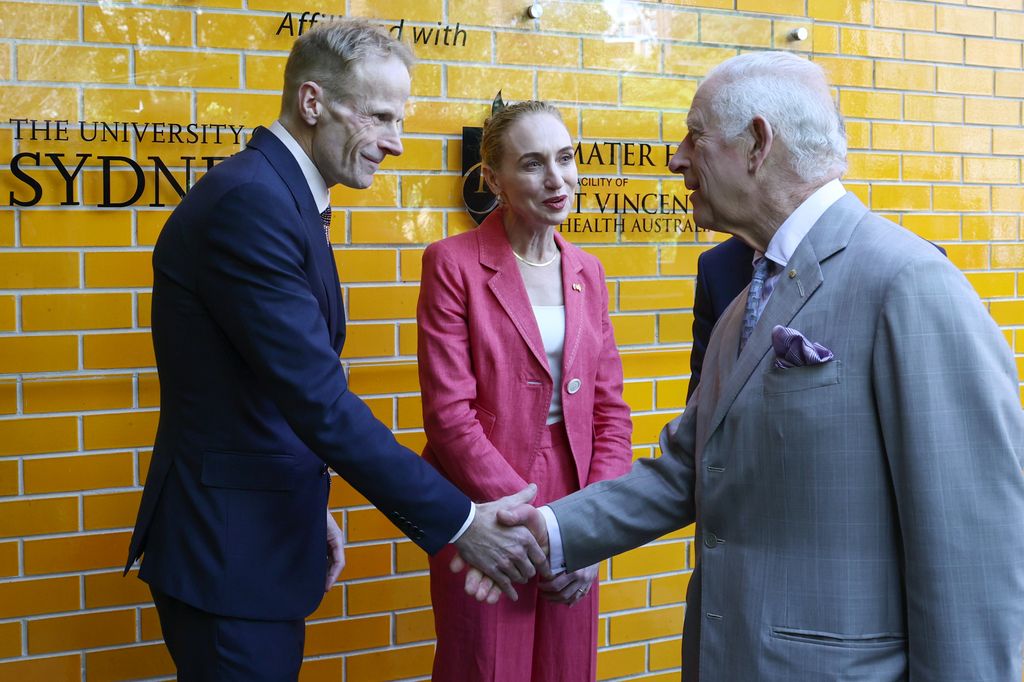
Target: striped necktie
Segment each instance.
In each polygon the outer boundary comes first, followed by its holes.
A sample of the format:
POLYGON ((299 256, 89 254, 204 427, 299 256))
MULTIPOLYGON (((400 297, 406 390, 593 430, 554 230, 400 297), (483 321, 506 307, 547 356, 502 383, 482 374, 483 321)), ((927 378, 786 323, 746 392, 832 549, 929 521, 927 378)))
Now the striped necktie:
POLYGON ((320 214, 326 240, 330 245, 330 226, 332 213, 330 205, 320 214))
POLYGON ((740 353, 744 346, 757 322, 762 299, 765 292, 765 283, 771 273, 773 262, 763 255, 755 264, 752 280, 749 288, 739 346, 740 353))

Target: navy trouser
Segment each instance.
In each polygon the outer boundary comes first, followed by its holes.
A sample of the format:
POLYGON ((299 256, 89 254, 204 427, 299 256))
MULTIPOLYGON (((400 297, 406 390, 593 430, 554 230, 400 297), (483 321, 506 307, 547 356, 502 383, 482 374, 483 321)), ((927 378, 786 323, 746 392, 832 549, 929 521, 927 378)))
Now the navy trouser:
POLYGON ((264 621, 220 616, 200 610, 151 588, 166 644, 177 668, 179 682, 293 682, 297 679, 302 660, 305 624, 303 619, 288 621, 264 621))

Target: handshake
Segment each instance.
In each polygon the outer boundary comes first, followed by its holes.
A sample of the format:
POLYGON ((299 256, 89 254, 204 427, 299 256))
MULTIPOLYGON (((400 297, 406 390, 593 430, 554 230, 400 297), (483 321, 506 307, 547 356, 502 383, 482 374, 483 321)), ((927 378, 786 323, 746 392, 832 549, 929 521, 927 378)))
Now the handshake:
POLYGON ((597 575, 597 567, 593 566, 572 572, 553 572, 549 563, 550 551, 547 525, 539 510, 530 504, 536 496, 537 488, 533 483, 519 492, 489 503, 477 505, 473 522, 455 543, 457 551, 449 566, 455 574, 467 568, 464 591, 478 600, 493 604, 498 601, 502 593, 514 601, 519 597, 513 583, 525 583, 536 575, 540 576, 539 588, 546 599, 571 605, 587 595, 597 575))

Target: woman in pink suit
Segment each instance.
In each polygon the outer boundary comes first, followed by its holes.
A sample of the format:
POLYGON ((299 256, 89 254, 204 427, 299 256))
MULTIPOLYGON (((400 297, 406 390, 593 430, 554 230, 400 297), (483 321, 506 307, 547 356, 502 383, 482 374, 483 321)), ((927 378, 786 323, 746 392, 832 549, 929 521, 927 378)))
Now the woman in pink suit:
MULTIPOLYGON (((481 147, 484 177, 501 204, 476 230, 441 240, 425 250, 417 318, 419 366, 427 444, 424 455, 476 502, 490 501, 537 483, 537 505, 625 472, 631 463, 631 419, 622 397, 622 370, 608 314, 608 294, 600 261, 564 240, 556 230, 573 208, 577 177, 573 144, 557 109, 545 103, 530 101, 512 105, 492 116, 485 125, 481 147)), ((450 571, 451 548, 431 558, 431 585, 437 640, 433 674, 434 682, 584 682, 596 679, 597 566, 518 586, 518 601, 504 599, 495 605, 481 604, 464 592, 464 577, 450 571)))

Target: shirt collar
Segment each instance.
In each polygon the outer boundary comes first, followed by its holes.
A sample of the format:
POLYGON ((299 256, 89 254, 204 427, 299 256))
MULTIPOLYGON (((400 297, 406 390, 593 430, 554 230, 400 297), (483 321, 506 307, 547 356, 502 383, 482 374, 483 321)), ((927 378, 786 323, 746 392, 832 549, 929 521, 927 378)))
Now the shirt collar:
MULTIPOLYGON (((845 195, 846 191, 839 179, 833 179, 818 189, 796 208, 782 224, 773 236, 764 255, 781 267, 785 267, 801 241, 828 208, 845 195)), ((763 255, 760 253, 755 253, 755 261, 763 255)))
POLYGON ((316 166, 291 134, 278 120, 269 125, 269 130, 285 145, 297 162, 309 187, 316 204, 318 212, 322 213, 330 204, 330 193, 325 181, 316 166))

